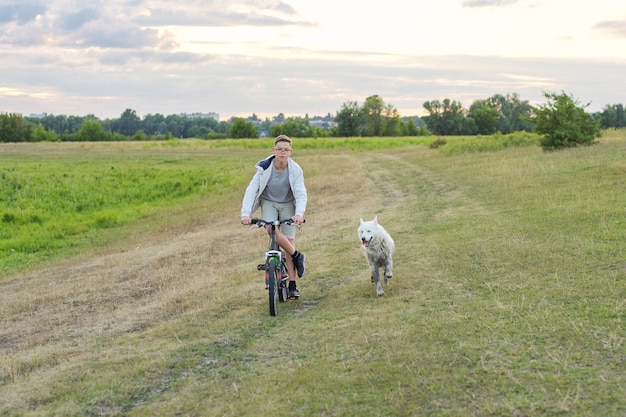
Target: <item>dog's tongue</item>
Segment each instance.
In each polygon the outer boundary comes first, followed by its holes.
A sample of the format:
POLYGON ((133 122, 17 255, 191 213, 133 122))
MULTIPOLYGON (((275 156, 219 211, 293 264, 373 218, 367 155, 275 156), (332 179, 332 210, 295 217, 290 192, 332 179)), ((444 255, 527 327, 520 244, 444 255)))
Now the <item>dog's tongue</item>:
POLYGON ((368 246, 369 246, 370 241, 363 239, 362 238, 362 242, 363 246, 367 247, 368 246))

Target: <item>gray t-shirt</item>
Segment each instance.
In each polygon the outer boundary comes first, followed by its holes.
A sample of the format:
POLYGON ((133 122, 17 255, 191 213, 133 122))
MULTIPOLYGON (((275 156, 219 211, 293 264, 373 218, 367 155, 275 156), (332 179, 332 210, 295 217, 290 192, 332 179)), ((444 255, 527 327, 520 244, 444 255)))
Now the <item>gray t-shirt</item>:
POLYGON ((285 203, 293 201, 294 197, 290 186, 288 166, 280 173, 275 170, 272 166, 272 172, 267 185, 261 196, 262 199, 278 203, 285 203))

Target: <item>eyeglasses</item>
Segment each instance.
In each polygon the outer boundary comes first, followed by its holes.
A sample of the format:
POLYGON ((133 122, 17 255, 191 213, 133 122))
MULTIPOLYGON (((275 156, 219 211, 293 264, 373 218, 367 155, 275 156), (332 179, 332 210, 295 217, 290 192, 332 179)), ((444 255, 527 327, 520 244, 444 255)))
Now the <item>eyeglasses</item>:
POLYGON ((274 150, 278 153, 287 153, 291 152, 292 149, 286 148, 274 148, 274 150))

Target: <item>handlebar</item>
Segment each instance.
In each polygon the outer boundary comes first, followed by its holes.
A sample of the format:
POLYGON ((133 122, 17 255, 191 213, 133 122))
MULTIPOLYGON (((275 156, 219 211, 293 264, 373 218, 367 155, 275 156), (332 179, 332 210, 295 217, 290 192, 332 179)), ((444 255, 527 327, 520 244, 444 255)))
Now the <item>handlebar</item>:
MULTIPOLYGON (((283 224, 300 226, 291 219, 277 220, 269 221, 258 218, 251 218, 251 223, 258 226, 259 227, 263 227, 269 225, 279 226, 283 224)), ((304 224, 305 220, 303 220, 304 224)))

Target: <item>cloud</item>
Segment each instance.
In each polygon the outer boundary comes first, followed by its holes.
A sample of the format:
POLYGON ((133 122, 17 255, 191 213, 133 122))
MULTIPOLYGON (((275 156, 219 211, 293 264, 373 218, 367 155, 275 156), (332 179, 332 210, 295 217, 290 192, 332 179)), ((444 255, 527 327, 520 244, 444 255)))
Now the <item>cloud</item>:
POLYGON ((462 4, 463 7, 482 7, 499 6, 503 6, 511 4, 519 3, 519 0, 464 0, 462 4))
POLYGON ((167 45, 168 42, 165 35, 163 44, 159 31, 152 29, 144 29, 135 25, 124 23, 126 22, 98 22, 97 24, 84 26, 80 31, 72 33, 61 43, 69 47, 89 47, 108 48, 135 49, 140 50, 146 48, 156 48, 162 45, 167 45))
POLYGON ((88 22, 98 19, 100 13, 97 9, 93 8, 87 8, 75 12, 71 12, 61 16, 58 20, 61 28, 65 31, 72 31, 78 29, 88 22))
POLYGON ((70 1, 49 2, 32 0, 24 0, 18 5, 0 6, 0 44, 24 47, 39 46, 73 48, 87 47, 132 49, 157 48, 168 50, 176 47, 178 43, 173 33, 165 30, 168 26, 199 27, 231 27, 235 26, 276 27, 291 25, 308 26, 313 24, 299 18, 298 13, 289 5, 281 1, 265 0, 246 1, 236 0, 214 0, 210 1, 180 0, 175 3, 163 0, 135 0, 131 1, 113 0, 95 0, 87 7, 76 10, 70 1))
POLYGON ((600 22, 593 26, 594 29, 598 30, 607 34, 613 37, 620 38, 626 38, 626 19, 620 20, 606 21, 600 22))
POLYGON ((306 25, 311 24, 300 19, 295 9, 284 2, 266 1, 211 1, 198 3, 192 0, 188 0, 173 6, 171 3, 145 2, 145 12, 135 20, 142 25, 151 26, 202 26, 206 27, 261 26, 281 26, 297 24, 306 25))
POLYGON ((38 15, 43 15, 46 11, 46 1, 34 1, 22 0, 19 4, 5 5, 0 5, 0 23, 16 22, 20 26, 36 19, 38 15))
POLYGON ((243 13, 241 12, 216 11, 201 11, 203 12, 185 10, 175 11, 164 9, 151 9, 149 15, 140 17, 136 19, 139 24, 150 26, 204 26, 208 27, 257 26, 277 26, 290 25, 296 22, 278 17, 265 15, 252 11, 243 13))
POLYGON ((128 67, 132 65, 140 69, 146 66, 163 69, 172 73, 174 68, 196 65, 200 65, 211 60, 211 56, 204 56, 186 52, 162 52, 150 50, 140 51, 126 51, 110 50, 96 55, 99 63, 110 68, 116 68, 128 67))
POLYGON ((127 4, 122 8, 114 2, 106 3, 93 2, 92 6, 74 11, 67 11, 69 5, 59 1, 47 9, 32 2, 19 6, 13 6, 9 10, 5 10, 0 21, 0 44, 24 47, 45 47, 82 48, 86 47, 131 49, 154 48, 172 49, 176 43, 171 33, 140 25, 134 19, 139 13, 127 4))

